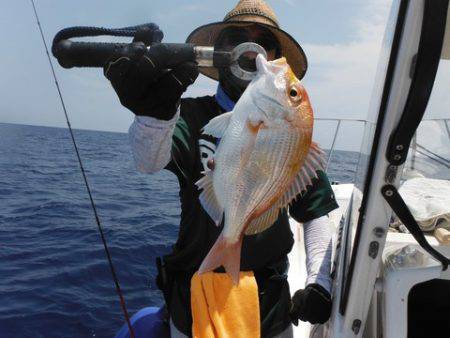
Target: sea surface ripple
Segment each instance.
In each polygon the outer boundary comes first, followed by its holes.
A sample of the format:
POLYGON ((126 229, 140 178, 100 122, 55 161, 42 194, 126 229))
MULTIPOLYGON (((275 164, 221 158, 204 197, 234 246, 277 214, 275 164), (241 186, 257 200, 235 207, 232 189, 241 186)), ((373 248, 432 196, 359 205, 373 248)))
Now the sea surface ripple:
MULTIPOLYGON (((113 337, 124 322, 119 302, 72 143, 67 129, 7 124, 0 124, 0 338, 23 337, 113 337)), ((88 179, 130 314, 144 307, 162 305, 163 299, 153 280, 156 275, 155 258, 169 252, 177 237, 179 217, 178 183, 174 175, 165 171, 151 175, 139 174, 135 168, 126 134, 75 130, 75 135, 88 179)), ((358 159, 358 153, 336 151, 329 172, 332 181, 352 182, 358 159)))

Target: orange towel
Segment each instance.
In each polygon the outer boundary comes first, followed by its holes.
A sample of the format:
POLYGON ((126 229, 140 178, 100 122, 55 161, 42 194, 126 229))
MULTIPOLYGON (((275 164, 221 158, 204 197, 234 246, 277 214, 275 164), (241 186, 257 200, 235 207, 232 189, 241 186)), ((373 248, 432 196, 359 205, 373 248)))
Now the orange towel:
POLYGON ((193 321, 192 334, 194 338, 214 338, 218 337, 223 338, 260 338, 260 321, 258 291, 257 284, 253 272, 239 272, 239 285, 234 285, 231 279, 227 273, 219 273, 209 272, 201 274, 194 274, 191 281, 191 305, 193 321))

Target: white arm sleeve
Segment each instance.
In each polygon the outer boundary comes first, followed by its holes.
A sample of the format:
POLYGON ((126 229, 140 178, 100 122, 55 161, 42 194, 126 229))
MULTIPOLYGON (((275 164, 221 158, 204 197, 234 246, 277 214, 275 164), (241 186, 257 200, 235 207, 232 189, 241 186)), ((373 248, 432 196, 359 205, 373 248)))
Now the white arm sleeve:
POLYGON ((179 108, 174 117, 168 121, 146 116, 136 116, 134 121, 129 128, 129 135, 130 143, 135 163, 138 170, 143 173, 155 173, 162 169, 169 163, 171 155, 172 138, 176 123, 179 116, 179 108))
POLYGON ((331 293, 331 287, 332 283, 330 275, 331 266, 332 244, 332 239, 330 225, 328 216, 323 216, 316 219, 303 223, 304 233, 304 240, 306 256, 306 260, 307 276, 306 285, 313 283, 319 284, 331 293))

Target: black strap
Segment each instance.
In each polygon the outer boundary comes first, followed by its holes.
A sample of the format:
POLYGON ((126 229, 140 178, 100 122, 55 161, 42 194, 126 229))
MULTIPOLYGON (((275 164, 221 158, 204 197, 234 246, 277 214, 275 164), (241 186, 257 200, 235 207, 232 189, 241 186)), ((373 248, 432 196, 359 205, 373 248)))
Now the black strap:
POLYGON ((446 270, 450 262, 450 259, 443 255, 432 247, 428 242, 425 237, 423 233, 401 196, 393 185, 385 185, 382 189, 382 194, 385 199, 403 224, 404 224, 411 234, 422 248, 442 264, 444 270, 446 270))
POLYGON ((390 163, 397 166, 403 164, 406 160, 410 143, 413 136, 423 118, 433 87, 440 60, 446 25, 447 12, 449 1, 447 0, 424 1, 424 11, 419 48, 413 63, 413 67, 412 82, 402 116, 395 130, 390 137, 387 149, 387 158, 390 163))
POLYGON ((55 45, 62 40, 73 38, 82 37, 110 36, 125 37, 134 37, 136 33, 139 29, 146 28, 152 28, 154 24, 150 23, 143 24, 134 26, 119 28, 106 28, 102 27, 82 26, 69 27, 61 30, 56 34, 53 40, 53 45, 55 45))

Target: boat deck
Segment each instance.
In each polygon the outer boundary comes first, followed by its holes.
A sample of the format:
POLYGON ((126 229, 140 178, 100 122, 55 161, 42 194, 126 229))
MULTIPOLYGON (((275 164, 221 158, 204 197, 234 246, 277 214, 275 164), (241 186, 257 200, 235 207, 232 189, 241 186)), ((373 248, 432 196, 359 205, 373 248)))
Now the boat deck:
MULTIPOLYGON (((386 245, 383 251, 383 266, 384 276, 379 280, 377 288, 380 292, 384 288, 388 287, 403 288, 406 297, 408 291, 405 285, 396 285, 391 286, 392 282, 396 280, 394 272, 401 270, 403 274, 413 273, 417 266, 398 266, 392 263, 392 259, 387 259, 391 254, 407 246, 412 250, 418 250, 424 254, 427 262, 422 263, 428 271, 427 277, 450 279, 450 272, 443 273, 438 262, 433 259, 420 247, 411 234, 393 232, 389 231, 386 240, 386 245), (389 278, 390 273, 395 278, 389 278)), ((288 257, 290 265, 288 279, 290 286, 291 294, 305 286, 306 272, 305 251, 303 237, 303 229, 301 225, 291 218, 291 229, 294 235, 295 242, 293 248, 288 257)), ((342 184, 338 185, 332 185, 339 208, 329 214, 333 237, 335 236, 342 216, 346 213, 349 206, 354 186, 353 184, 342 184)), ((294 337, 299 338, 310 337, 313 327, 310 323, 300 322, 298 326, 294 328, 294 337)), ((431 233, 425 235, 430 244, 446 256, 450 257, 450 245, 441 244, 431 233)), ((417 282, 417 276, 409 278, 417 282)), ((399 310, 402 304, 394 306, 399 310)))

